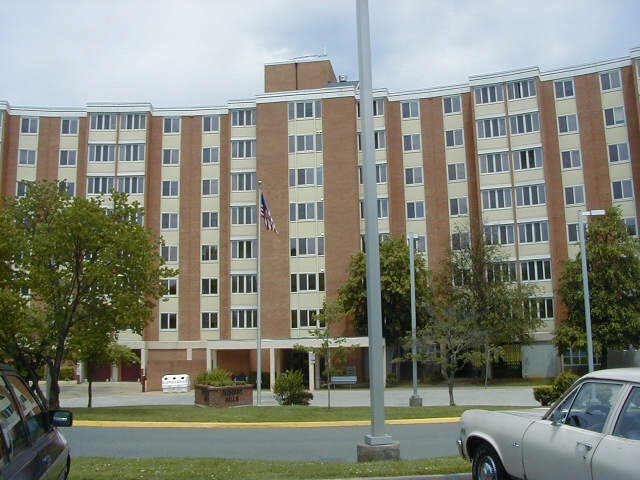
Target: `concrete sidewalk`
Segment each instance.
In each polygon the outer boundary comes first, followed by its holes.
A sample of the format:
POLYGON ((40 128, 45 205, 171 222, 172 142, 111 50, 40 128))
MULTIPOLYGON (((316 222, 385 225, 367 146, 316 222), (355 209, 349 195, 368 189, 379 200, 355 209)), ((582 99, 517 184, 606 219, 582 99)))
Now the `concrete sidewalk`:
MULTIPOLYGON (((94 382, 93 389, 93 407, 149 405, 194 405, 194 391, 184 393, 142 392, 140 384, 133 382, 94 382)), ((533 397, 532 387, 487 387, 463 385, 454 389, 454 398, 457 405, 501 405, 531 407, 540 406, 533 397)), ((331 406, 370 406, 370 394, 368 389, 341 387, 331 391, 331 406)), ((87 407, 87 383, 79 384, 73 382, 60 382, 61 407, 72 408, 87 407)), ((418 395, 422 397, 424 406, 449 405, 448 388, 427 386, 418 388, 418 395)), ((409 399, 414 392, 411 388, 396 387, 385 389, 385 406, 409 406, 409 399)), ((327 406, 327 390, 315 390, 311 405, 327 406)), ((261 396, 261 406, 275 406, 277 403, 272 393, 268 390, 263 390, 261 396)), ((256 404, 256 393, 254 389, 254 404, 256 404)))

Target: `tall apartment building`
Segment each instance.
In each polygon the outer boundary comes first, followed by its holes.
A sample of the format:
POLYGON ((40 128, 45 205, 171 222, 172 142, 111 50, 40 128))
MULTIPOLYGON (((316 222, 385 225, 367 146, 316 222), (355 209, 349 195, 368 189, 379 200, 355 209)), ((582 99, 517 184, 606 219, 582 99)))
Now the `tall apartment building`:
MULTIPOLYGON (((272 374, 287 368, 307 368, 313 376, 313 361, 293 347, 307 341, 324 298, 333 298, 346 278, 349 259, 361 249, 363 232, 361 164, 357 83, 338 79, 326 57, 265 65, 265 93, 249 100, 231 101, 224 107, 155 109, 151 104, 89 104, 83 109, 21 108, 0 102, 0 194, 24 195, 25 181, 65 179, 72 194, 89 197, 120 189, 145 206, 144 222, 166 240, 161 255, 181 272, 177 278, 166 279, 168 293, 142 337, 123 332, 119 341, 139 352, 150 390, 160 388, 162 374, 195 373, 219 365, 238 374, 256 371, 256 328, 259 297, 264 370, 272 374), (269 204, 278 232, 262 232, 258 266, 258 181, 269 204), (257 294, 257 271, 261 271, 261 296, 257 294)), ((555 325, 567 316, 556 293, 563 261, 578 254, 578 212, 619 205, 630 230, 637 235, 640 151, 639 102, 640 49, 632 49, 629 57, 546 72, 533 68, 470 77, 468 84, 407 92, 374 91, 375 155, 380 236, 418 234, 418 248, 433 268, 445 257, 448 248, 460 248, 481 231, 491 243, 502 245, 511 262, 511 275, 540 286, 539 311, 545 325, 535 334, 536 342, 522 350, 524 376, 549 376, 557 372, 560 360, 550 345, 555 325)), ((334 331, 360 346, 362 354, 351 359, 360 377, 366 376, 366 338, 357 338, 352 327, 344 322, 334 331)), ((114 374, 124 379, 136 378, 138 374, 125 369, 114 374)), ((575 362, 579 352, 567 352, 564 362, 575 362)))

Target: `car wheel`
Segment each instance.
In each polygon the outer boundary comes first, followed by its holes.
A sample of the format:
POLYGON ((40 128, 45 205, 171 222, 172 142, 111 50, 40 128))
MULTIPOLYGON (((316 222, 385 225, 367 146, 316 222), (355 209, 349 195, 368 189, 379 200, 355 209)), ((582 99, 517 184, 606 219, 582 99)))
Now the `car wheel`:
POLYGON ((476 451, 473 458, 472 469, 472 478, 475 480, 505 480, 508 478, 499 456, 493 448, 486 444, 482 444, 476 451))

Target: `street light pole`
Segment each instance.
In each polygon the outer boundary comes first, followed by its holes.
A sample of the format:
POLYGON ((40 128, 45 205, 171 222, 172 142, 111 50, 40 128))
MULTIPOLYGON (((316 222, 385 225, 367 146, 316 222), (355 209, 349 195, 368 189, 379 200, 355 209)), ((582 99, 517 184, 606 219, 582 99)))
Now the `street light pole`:
POLYGON ((414 252, 415 246, 415 241, 417 237, 415 233, 409 233, 409 240, 410 264, 411 316, 412 338, 411 350, 412 356, 412 372, 413 394, 409 401, 411 407, 418 406, 422 406, 422 398, 418 396, 417 387, 417 350, 416 303, 415 280, 415 256, 414 252))
POLYGON ((583 217, 604 215, 606 210, 593 210, 589 211, 578 211, 579 235, 581 253, 582 275, 583 291, 585 318, 587 342, 587 349, 588 371, 594 372, 593 353, 592 328, 590 302, 589 286, 588 281, 587 256, 586 250, 585 225, 583 217))

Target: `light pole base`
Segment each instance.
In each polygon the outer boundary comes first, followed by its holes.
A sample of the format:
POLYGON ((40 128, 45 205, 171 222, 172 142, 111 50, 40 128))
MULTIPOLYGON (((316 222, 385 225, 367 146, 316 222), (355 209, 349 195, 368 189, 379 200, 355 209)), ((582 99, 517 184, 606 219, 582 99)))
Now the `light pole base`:
POLYGON ((376 445, 372 445, 361 443, 357 444, 357 461, 361 462, 379 461, 400 460, 400 441, 392 441, 391 443, 376 445))
POLYGON ((423 401, 422 397, 414 395, 410 397, 409 402, 409 406, 412 407, 422 407, 423 405, 423 401))

